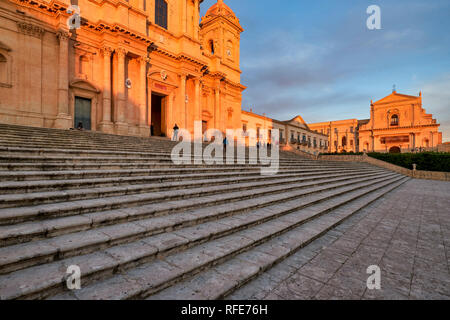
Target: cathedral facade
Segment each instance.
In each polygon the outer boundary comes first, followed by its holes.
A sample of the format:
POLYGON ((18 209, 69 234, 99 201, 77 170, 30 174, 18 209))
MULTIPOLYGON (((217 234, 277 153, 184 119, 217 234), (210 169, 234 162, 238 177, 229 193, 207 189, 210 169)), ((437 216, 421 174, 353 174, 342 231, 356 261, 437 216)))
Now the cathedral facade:
POLYGON ((362 120, 353 119, 309 124, 310 128, 315 131, 327 133, 329 138, 329 152, 388 152, 393 153, 408 152, 420 150, 438 150, 438 146, 442 145, 442 134, 439 130, 440 125, 431 114, 427 114, 422 105, 422 92, 417 97, 398 93, 394 90, 391 94, 375 102, 371 101, 370 110, 370 119, 362 120))
POLYGON ((233 11, 221 0, 214 4, 200 20, 200 5, 202 0, 40 0, 0 0, 0 122, 21 125, 67 129, 81 125, 84 129, 124 135, 149 136, 151 124, 155 135, 169 136, 174 125, 193 131, 195 121, 202 121, 204 130, 214 128, 221 130, 241 127, 241 103, 244 86, 240 84, 240 35, 243 29, 233 11))

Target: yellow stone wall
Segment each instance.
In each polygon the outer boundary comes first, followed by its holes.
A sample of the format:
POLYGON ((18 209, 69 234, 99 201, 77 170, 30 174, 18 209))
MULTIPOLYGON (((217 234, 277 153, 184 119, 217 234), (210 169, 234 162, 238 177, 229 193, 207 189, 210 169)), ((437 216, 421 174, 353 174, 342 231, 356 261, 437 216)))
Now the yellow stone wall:
POLYGON ((243 30, 234 14, 221 0, 210 9, 200 22, 200 0, 167 0, 167 29, 155 24, 155 0, 103 0, 79 0, 77 4, 81 10, 82 26, 78 29, 69 29, 66 22, 72 14, 66 13, 71 1, 65 0, 41 0, 31 1, 5 0, 0 2, 0 67, 6 70, 0 78, 0 122, 44 127, 73 128, 77 97, 90 99, 92 109, 90 119, 93 130, 119 134, 148 136, 152 113, 152 93, 163 97, 161 104, 161 123, 163 132, 169 136, 174 125, 193 131, 194 120, 206 121, 209 128, 225 129, 240 127, 242 91, 246 89, 240 82, 240 34, 243 30), (217 44, 217 51, 212 55, 203 44, 211 39, 217 44), (126 82, 127 78, 131 81, 129 87, 126 82))

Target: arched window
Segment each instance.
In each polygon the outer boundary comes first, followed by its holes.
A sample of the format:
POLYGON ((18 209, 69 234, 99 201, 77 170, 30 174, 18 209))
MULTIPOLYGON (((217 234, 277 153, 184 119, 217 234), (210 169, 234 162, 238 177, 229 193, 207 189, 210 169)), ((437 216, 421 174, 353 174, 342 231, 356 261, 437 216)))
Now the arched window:
POLYGON ((214 55, 215 53, 215 49, 214 42, 215 41, 211 40, 209 42, 209 47, 211 55, 214 55))
POLYGON ((166 29, 168 28, 168 16, 167 12, 168 6, 166 1, 164 0, 156 0, 155 3, 155 23, 160 26, 166 29))
POLYGON ((393 115, 391 118, 391 126, 398 126, 399 124, 399 119, 398 115, 393 115))

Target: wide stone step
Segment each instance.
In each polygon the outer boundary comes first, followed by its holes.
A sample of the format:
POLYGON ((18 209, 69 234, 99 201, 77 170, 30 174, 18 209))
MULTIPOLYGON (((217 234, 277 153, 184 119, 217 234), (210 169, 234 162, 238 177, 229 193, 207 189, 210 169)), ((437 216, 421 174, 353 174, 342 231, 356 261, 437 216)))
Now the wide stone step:
MULTIPOLYGON (((10 147, 0 146, 0 156, 8 162, 12 159, 27 159, 28 156, 31 159, 41 157, 41 161, 47 158, 51 160, 56 157, 62 158, 66 160, 82 158, 90 158, 99 157, 111 159, 114 158, 141 158, 146 161, 150 158, 166 158, 171 160, 171 150, 159 151, 152 150, 145 152, 141 150, 131 151, 123 151, 116 147, 112 148, 112 150, 86 149, 60 148, 56 149, 24 147, 10 147)), ((313 161, 300 158, 292 158, 284 152, 280 152, 280 161, 284 161, 290 163, 313 163, 313 161)), ((242 159, 247 163, 252 159, 258 161, 259 157, 249 156, 248 150, 245 157, 236 157, 235 162, 242 159)), ((323 163, 337 164, 342 163, 338 161, 328 161, 323 163)), ((196 158, 193 151, 192 154, 192 161, 196 158)))
MULTIPOLYGON (((187 189, 195 187, 200 187, 204 188, 209 186, 230 185, 237 187, 242 183, 249 183, 248 178, 235 178, 235 180, 225 179, 213 179, 190 181, 136 185, 131 186, 127 185, 112 187, 89 188, 85 189, 55 191, 49 192, 21 193, 0 195, 0 208, 9 208, 19 206, 28 206, 67 201, 71 201, 110 197, 171 190, 173 191, 183 189, 187 189)), ((291 183, 303 181, 312 181, 318 179, 322 179, 340 177, 348 177, 359 176, 366 173, 381 172, 381 170, 370 170, 342 173, 338 174, 330 173, 326 175, 316 175, 308 178, 300 177, 287 178, 278 176, 270 177, 265 176, 253 177, 254 182, 262 182, 259 184, 244 184, 243 187, 249 187, 260 188, 265 186, 278 185, 286 183, 291 183)))
MULTIPOLYGON (((148 175, 150 176, 157 175, 197 174, 202 173, 206 174, 219 171, 215 166, 195 166, 184 168, 175 165, 168 168, 131 169, 88 170, 46 171, 0 171, 0 181, 26 181, 49 180, 76 179, 102 178, 111 177, 124 177, 148 175)), ((225 166, 220 169, 220 173, 233 173, 237 174, 242 173, 261 173, 261 168, 266 166, 225 166)), ((292 172, 321 170, 324 165, 306 165, 290 166, 286 167, 280 164, 279 171, 281 173, 292 172)), ((341 168, 348 168, 348 166, 333 166, 337 171, 341 168)))
MULTIPOLYGON (((330 212, 315 219, 299 225, 294 223, 295 228, 258 246, 237 255, 224 263, 214 266, 208 270, 148 297, 147 300, 184 300, 188 299, 209 300, 223 299, 259 275, 267 271, 275 265, 303 248, 363 208, 408 180, 406 177, 395 183, 386 185, 380 189, 373 191, 347 203, 338 208, 329 207, 330 212)), ((311 208, 312 211, 320 215, 323 204, 311 208)), ((144 297, 152 291, 138 293, 138 297, 144 297)), ((165 258, 166 262, 181 261, 176 259, 165 258)), ((296 216, 302 217, 302 212, 292 214, 293 219, 296 216)), ((83 300, 82 292, 74 294, 83 300)), ((202 250, 213 249, 209 246, 205 245, 202 250)), ((97 288, 93 284, 90 294, 97 288)), ((241 235, 246 237, 245 230, 241 235)), ((85 288, 88 293, 90 288, 85 288)))
MULTIPOLYGON (((199 274, 200 279, 203 275, 208 276, 210 271, 221 267, 226 269, 227 263, 232 263, 236 267, 227 274, 236 280, 240 278, 246 280, 251 276, 255 276, 260 270, 255 264, 260 264, 265 262, 269 265, 290 254, 298 243, 304 245, 319 237, 323 233, 322 229, 329 229, 344 219, 343 215, 333 216, 333 210, 369 193, 374 192, 381 188, 388 190, 401 184, 406 179, 402 178, 394 182, 392 181, 363 190, 359 190, 331 201, 325 202, 292 212, 259 225, 252 225, 247 228, 219 238, 187 248, 183 251, 156 255, 159 259, 143 263, 129 269, 124 268, 103 280, 97 281, 87 279, 81 290, 61 293, 49 298, 56 299, 141 299, 152 295, 154 299, 163 298, 169 295, 176 294, 177 289, 184 288, 191 283, 185 280, 199 274), (174 285, 175 290, 161 291, 174 285), (250 269, 245 260, 254 264, 250 269), (270 252, 276 252, 279 256, 272 256, 270 252), (325 216, 333 217, 325 220, 325 216), (274 242, 281 239, 281 243, 274 242), (236 259, 240 264, 236 265, 236 259), (242 262, 243 257, 247 258, 242 262), (182 284, 177 284, 184 280, 182 284)), ((209 278, 212 282, 223 286, 238 285, 237 281, 232 281, 220 276, 209 278)), ((135 245, 135 253, 138 247, 145 251, 150 251, 145 245, 154 245, 151 240, 144 240, 144 244, 135 245)), ((121 255, 116 252, 113 257, 120 258, 129 263, 134 257, 121 255)), ((192 294, 188 287, 186 291, 181 290, 182 299, 190 299, 192 294), (183 291, 190 294, 183 295, 183 291)), ((223 294, 230 290, 222 291, 220 287, 215 289, 223 294)), ((212 292, 209 290, 204 290, 204 295, 212 292)), ((88 267, 83 273, 89 273, 88 267)), ((213 283, 207 281, 204 285, 213 283)))
POLYGON ((0 144, 3 146, 8 146, 12 147, 17 146, 34 148, 38 147, 42 148, 53 149, 68 148, 76 150, 79 149, 84 149, 113 151, 118 149, 122 151, 127 151, 134 152, 132 151, 166 152, 170 151, 173 147, 163 146, 159 147, 152 144, 151 145, 147 144, 138 145, 114 144, 110 142, 106 142, 92 143, 79 141, 73 142, 64 142, 54 143, 44 140, 40 142, 26 141, 10 141, 0 140, 0 144))
MULTIPOLYGON (((173 163, 170 155, 162 157, 122 157, 91 157, 53 156, 27 156, 13 155, 9 156, 0 154, 0 164, 4 166, 9 165, 36 165, 49 164, 53 165, 62 163, 63 164, 92 163, 117 163, 144 162, 167 163, 173 163)), ((280 162, 288 164, 312 164, 311 160, 280 158, 280 162)), ((246 158, 246 163, 249 163, 248 158, 246 158)))
MULTIPOLYGON (((44 192, 58 190, 66 191, 84 188, 95 188, 119 186, 127 186, 143 184, 177 182, 193 180, 204 180, 217 179, 230 182, 237 181, 256 181, 267 178, 259 174, 227 173, 219 173, 213 172, 208 174, 163 175, 122 177, 84 179, 28 181, 7 181, 0 183, 0 194, 8 194, 40 192, 44 192)), ((288 172, 276 174, 276 177, 282 177, 286 178, 295 177, 310 177, 325 174, 343 173, 351 174, 355 172, 361 172, 364 168, 354 167, 356 168, 348 167, 336 169, 323 166, 321 170, 315 170, 299 172, 288 172)), ((378 168, 372 167, 364 170, 369 172, 378 168)))
MULTIPOLYGON (((106 227, 100 225, 98 229, 70 234, 32 242, 0 248, 0 273, 5 273, 47 262, 75 256, 81 254, 88 254, 110 246, 129 243, 149 236, 183 228, 184 237, 190 234, 193 242, 208 240, 211 236, 211 226, 215 220, 230 217, 218 234, 222 235, 232 229, 246 227, 250 224, 258 224, 270 219, 313 204, 324 201, 389 180, 397 180, 398 174, 388 178, 381 178, 371 182, 364 182, 358 183, 351 187, 339 187, 335 186, 336 190, 329 190, 317 188, 306 195, 291 195, 279 200, 269 198, 261 199, 256 199, 248 203, 235 203, 233 207, 228 206, 215 207, 213 211, 203 208, 165 217, 161 217, 142 219, 134 223, 124 223, 106 227), (255 210, 262 210, 262 216, 254 214, 255 210), (244 214, 242 217, 231 217, 244 214), (252 215, 245 214, 252 211, 252 215)), ((55 229, 61 225, 52 225, 55 229)), ((114 222, 118 220, 116 215, 114 222)), ((20 225, 16 231, 20 231, 20 225)), ((74 220, 71 225, 75 225, 74 220)))
MULTIPOLYGON (((251 212, 247 213, 240 222, 232 221, 237 217, 225 218, 221 223, 217 221, 197 227, 192 227, 137 240, 130 244, 115 246, 102 251, 63 260, 14 272, 0 277, 0 297, 4 298, 33 297, 42 297, 63 289, 66 268, 70 265, 79 265, 82 271, 83 287, 90 281, 110 275, 114 272, 132 267, 156 256, 162 257, 175 252, 175 262, 177 252, 184 253, 186 249, 212 239, 222 238, 222 244, 231 251, 222 258, 241 252, 291 229, 296 225, 306 222, 340 205, 336 199, 338 195, 330 201, 320 207, 320 212, 311 213, 311 207, 306 207, 305 211, 300 215, 301 220, 293 224, 293 220, 296 216, 274 212, 291 212, 297 208, 304 208, 306 204, 296 204, 292 202, 290 210, 281 205, 277 210, 258 211, 259 217, 255 218, 251 212), (21 286, 16 286, 19 279, 25 280, 21 286), (256 220, 268 221, 262 225, 256 220), (247 225, 243 230, 242 225, 247 225), (245 236, 240 235, 245 232, 245 236)), ((404 178, 397 176, 390 179, 381 180, 375 185, 369 184, 353 189, 353 194, 348 192, 342 195, 341 204, 345 203, 354 198, 404 178)), ((192 264, 199 260, 183 257, 185 264, 182 274, 177 274, 179 279, 184 275, 192 271, 192 264)), ((159 273, 152 270, 148 275, 152 274, 158 278, 159 273)), ((115 230, 111 229, 107 238, 113 236, 115 230)), ((322 203, 319 199, 309 200, 304 201, 322 203)), ((223 249, 215 252, 223 254, 223 249)), ((59 240, 58 245, 65 246, 59 240)), ((82 237, 80 241, 88 242, 82 237)), ((73 244, 67 243, 65 244, 73 247, 73 244)))
MULTIPOLYGON (((111 197, 103 199, 96 199, 72 201, 61 203, 46 204, 29 207, 20 207, 0 209, 0 225, 16 223, 51 217, 61 217, 84 214, 102 210, 108 210, 126 208, 130 211, 134 207, 155 203, 163 201, 163 203, 157 204, 159 208, 163 207, 172 200, 183 199, 183 205, 176 210, 180 210, 202 206, 208 206, 221 203, 245 199, 250 199, 259 196, 273 194, 281 194, 288 191, 302 189, 316 185, 318 183, 314 181, 312 182, 301 182, 287 185, 275 186, 265 188, 261 190, 253 190, 246 187, 238 186, 239 191, 233 186, 224 187, 220 186, 216 187, 196 188, 184 190, 180 190, 176 193, 169 191, 156 192, 123 196, 111 197)), ((334 179, 327 182, 344 181, 344 183, 353 183, 353 181, 363 181, 391 175, 391 171, 378 173, 369 174, 365 177, 357 179, 339 178, 334 179)))
MULTIPOLYGON (((42 221, 24 223, 0 226, 0 247, 11 245, 73 232, 86 230, 102 226, 138 220, 146 217, 152 214, 155 214, 153 210, 145 211, 143 207, 139 207, 139 214, 130 216, 128 211, 120 210, 114 210, 98 213, 70 217, 50 219, 42 221)), ((323 176, 322 178, 306 179, 303 182, 314 181, 316 186, 318 186, 330 183, 330 177, 323 176)), ((252 204, 241 200, 234 203, 234 207, 238 206, 239 210, 247 209, 252 204)), ((263 205, 268 205, 273 202, 272 196, 264 203, 264 196, 258 202, 259 208, 263 205)), ((224 208, 229 211, 229 207, 218 205, 212 209, 221 212, 224 208)), ((340 175, 349 178, 353 178, 350 176, 340 175)), ((207 211, 211 211, 212 208, 208 208, 207 211)))
MULTIPOLYGON (((26 171, 10 172, 0 171, 0 181, 28 181, 62 179, 71 179, 90 178, 131 176, 148 175, 162 175, 185 174, 206 173, 217 172, 216 168, 209 166, 207 167, 179 168, 176 166, 170 168, 140 169, 104 170, 83 170, 79 171, 75 170, 69 171, 26 171)), ((244 172, 251 173, 260 172, 259 168, 230 167, 221 169, 222 172, 231 172, 235 173, 244 172)))
MULTIPOLYGON (((131 161, 125 158, 124 158, 122 162, 116 162, 108 160, 93 162, 82 162, 77 159, 73 159, 72 163, 57 163, 45 162, 23 163, 0 163, 0 171, 63 171, 86 170, 101 170, 124 169, 137 169, 160 168, 169 168, 173 167, 180 168, 191 168, 212 167, 202 161, 202 164, 185 164, 175 165, 171 159, 159 159, 143 161, 144 160, 131 161)), ((296 162, 280 160, 279 165, 284 168, 310 167, 315 168, 322 167, 324 164, 320 164, 308 162, 296 162)), ((251 164, 247 161, 243 164, 236 163, 230 164, 223 160, 223 164, 215 164, 214 167, 218 169, 234 167, 241 167, 248 168, 257 166, 253 164, 251 164)), ((349 167, 344 165, 340 167, 349 167)))

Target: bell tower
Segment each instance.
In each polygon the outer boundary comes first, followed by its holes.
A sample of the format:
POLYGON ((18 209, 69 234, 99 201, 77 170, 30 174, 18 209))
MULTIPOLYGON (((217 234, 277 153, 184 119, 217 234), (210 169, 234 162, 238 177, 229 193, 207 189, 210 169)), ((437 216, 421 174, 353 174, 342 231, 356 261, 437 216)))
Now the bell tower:
POLYGON ((207 12, 201 21, 200 30, 200 40, 202 44, 202 52, 204 56, 209 57, 211 62, 209 67, 211 72, 218 72, 226 74, 228 79, 236 83, 240 83, 240 34, 244 31, 240 24, 239 20, 231 9, 225 4, 223 0, 218 0, 207 12))

